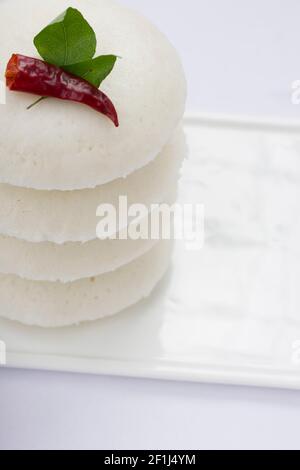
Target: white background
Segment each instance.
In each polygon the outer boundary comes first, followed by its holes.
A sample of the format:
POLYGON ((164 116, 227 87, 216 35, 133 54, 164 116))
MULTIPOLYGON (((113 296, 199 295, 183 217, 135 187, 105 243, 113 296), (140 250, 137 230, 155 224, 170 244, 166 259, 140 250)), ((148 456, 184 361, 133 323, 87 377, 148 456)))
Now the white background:
MULTIPOLYGON (((61 449, 135 449, 142 448, 167 449, 223 449, 300 448, 298 424, 300 420, 300 393, 296 392, 178 383, 174 383, 50 373, 7 370, 0 369, 0 448, 61 449)), ((133 6, 148 16, 169 36, 180 52, 188 75, 189 87, 188 109, 229 113, 300 117, 300 107, 291 104, 291 83, 300 78, 300 0, 123 0, 122 3, 133 6)))

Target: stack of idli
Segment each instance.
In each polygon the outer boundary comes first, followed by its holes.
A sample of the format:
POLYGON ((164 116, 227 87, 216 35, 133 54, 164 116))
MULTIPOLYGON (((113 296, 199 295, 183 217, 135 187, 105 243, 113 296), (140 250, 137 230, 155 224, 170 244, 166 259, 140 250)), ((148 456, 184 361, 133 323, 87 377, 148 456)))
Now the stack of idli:
MULTIPOLYGON (((140 15, 109 0, 73 0, 71 6, 80 10, 92 25, 98 38, 98 54, 115 54, 121 57, 112 73, 102 85, 102 90, 113 100, 119 115, 120 127, 116 129, 108 119, 83 105, 51 99, 45 100, 30 110, 26 109, 35 98, 29 94, 7 92, 6 103, 0 107, 0 316, 26 324, 44 327, 59 327, 102 318, 116 313, 148 296, 164 275, 170 262, 171 242, 161 240, 97 239, 96 232, 97 223, 96 210, 101 203, 109 203, 118 207, 119 195, 127 196, 129 204, 138 203, 148 206, 173 201, 186 148, 181 123, 186 99, 186 85, 183 70, 175 50, 161 33, 140 15)), ((32 40, 37 32, 70 5, 69 1, 5 0, 0 3, 1 40, 0 44, 1 74, 4 78, 5 65, 13 52, 36 57, 32 40)))

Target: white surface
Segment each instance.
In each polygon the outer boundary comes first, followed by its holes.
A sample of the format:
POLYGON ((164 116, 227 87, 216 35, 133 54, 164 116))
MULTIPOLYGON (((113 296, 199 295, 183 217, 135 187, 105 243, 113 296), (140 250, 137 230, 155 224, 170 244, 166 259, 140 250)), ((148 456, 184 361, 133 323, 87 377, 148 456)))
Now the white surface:
MULTIPOLYGON (((300 162, 297 151, 300 146, 300 120, 292 125, 267 121, 260 123, 205 117, 186 118, 185 130, 190 154, 185 164, 179 192, 179 203, 202 203, 205 207, 205 246, 190 252, 183 241, 175 244, 172 266, 166 279, 149 299, 119 315, 104 321, 58 330, 43 330, 25 327, 4 320, 0 321, 1 338, 7 344, 8 366, 97 373, 139 377, 161 378, 235 384, 261 385, 300 389, 300 346, 295 346, 300 337, 300 296, 298 288, 300 257, 298 242, 300 231, 299 213, 300 209, 300 162)), ((109 310, 136 294, 139 281, 142 289, 149 273, 150 285, 157 271, 166 270, 162 261, 169 250, 163 245, 145 255, 144 275, 137 274, 140 259, 133 263, 129 277, 127 267, 99 278, 92 285, 89 280, 74 284, 76 294, 68 287, 39 284, 4 280, 1 292, 3 315, 42 325, 66 324, 77 315, 80 320, 99 316, 101 309, 109 310), (79 286, 86 292, 83 310, 78 303, 79 286), (113 293, 106 294, 106 284, 114 286, 113 293), (101 300, 101 308, 94 305, 94 295, 101 300), (15 291, 9 286, 12 281, 15 291)))
MULTIPOLYGON (((1 419, 0 442, 2 447, 123 448, 299 448, 298 427, 300 416, 300 396, 298 392, 277 391, 142 381, 59 374, 1 370, 0 378, 1 396, 0 415, 1 419)), ((299 71, 298 56, 299 30, 297 22, 300 6, 296 0, 283 2, 271 0, 246 2, 215 0, 209 2, 196 0, 185 2, 170 0, 158 1, 127 0, 125 3, 135 6, 155 20, 169 35, 182 52, 190 80, 190 108, 212 111, 267 114, 297 116, 300 108, 290 105, 290 82, 298 78, 299 71), (195 48, 190 47, 192 39, 195 48)))

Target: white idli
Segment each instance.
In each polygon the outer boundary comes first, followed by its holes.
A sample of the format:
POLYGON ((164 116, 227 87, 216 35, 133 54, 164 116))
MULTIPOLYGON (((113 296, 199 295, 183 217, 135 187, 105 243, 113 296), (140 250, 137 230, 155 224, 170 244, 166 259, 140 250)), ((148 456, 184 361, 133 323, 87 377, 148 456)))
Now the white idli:
POLYGON ((116 271, 94 278, 74 282, 69 284, 27 281, 12 275, 0 275, 0 316, 26 324, 44 327, 60 327, 98 319, 113 315, 147 297, 166 272, 170 259, 172 243, 168 241, 161 241, 145 255, 116 271))
POLYGON ((164 202, 177 183, 180 168, 187 152, 185 138, 182 130, 176 132, 172 140, 165 148, 159 157, 143 168, 135 172, 127 178, 122 178, 93 189, 73 191, 41 191, 0 184, 0 234, 17 238, 31 242, 42 242, 47 241, 59 244, 70 242, 86 242, 96 239, 96 227, 99 220, 96 216, 96 208, 103 203, 111 203, 118 209, 119 195, 128 195, 128 204, 141 203, 147 205, 164 202))
MULTIPOLYGON (((0 107, 0 182, 25 187, 46 190, 69 190, 91 188, 125 176, 144 166, 154 159, 168 141, 172 132, 181 120, 184 111, 186 95, 186 85, 183 70, 175 50, 164 36, 142 16, 110 0, 72 0, 71 6, 79 9, 95 30, 98 40, 97 54, 115 54, 121 57, 110 76, 106 79, 101 88, 113 101, 119 114, 120 126, 117 130, 108 119, 83 105, 49 98, 29 111, 25 108, 36 99, 33 95, 7 91, 7 104, 0 107)), ((0 75, 4 76, 6 64, 12 53, 20 53, 31 56, 38 56, 33 44, 33 37, 71 4, 69 0, 54 0, 42 2, 38 0, 2 0, 0 4, 0 25, 1 31, 0 54, 0 75)))
POLYGON ((97 239, 83 244, 79 243, 67 243, 63 245, 59 245, 47 242, 41 243, 32 243, 24 241, 11 237, 0 236, 0 274, 14 274, 25 279, 39 281, 61 282, 66 283, 81 279, 100 275, 107 272, 113 271, 141 256, 151 249, 158 242, 153 240, 101 240, 97 239))
MULTIPOLYGON (((68 283, 81 279, 98 276, 102 274, 116 270, 148 252, 160 240, 148 239, 134 240, 128 237, 123 240, 121 236, 114 240, 110 239, 102 240, 97 239, 84 243, 66 243, 61 245, 47 242, 33 243, 10 237, 0 235, 0 274, 13 274, 25 279, 36 281, 44 281, 68 283)), ((135 230, 139 232, 145 227, 151 228, 151 214, 135 225, 135 230)), ((176 200, 177 193, 175 189, 165 202, 172 205, 176 200)), ((127 235, 128 227, 119 235, 127 235)))

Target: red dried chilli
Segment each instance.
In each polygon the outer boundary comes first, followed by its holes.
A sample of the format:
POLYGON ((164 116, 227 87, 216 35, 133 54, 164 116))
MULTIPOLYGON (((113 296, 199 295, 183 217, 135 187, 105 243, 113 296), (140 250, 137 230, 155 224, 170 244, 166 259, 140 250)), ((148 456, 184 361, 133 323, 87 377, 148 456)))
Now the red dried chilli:
POLYGON ((115 107, 109 98, 102 92, 84 79, 75 76, 67 72, 60 68, 45 62, 41 60, 21 55, 13 54, 7 66, 6 73, 6 83, 9 89, 13 91, 27 92, 44 97, 50 97, 82 103, 90 107, 111 119, 115 126, 119 126, 118 116, 115 107))

